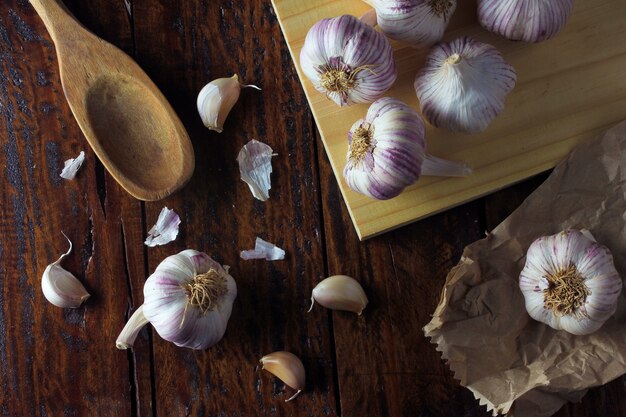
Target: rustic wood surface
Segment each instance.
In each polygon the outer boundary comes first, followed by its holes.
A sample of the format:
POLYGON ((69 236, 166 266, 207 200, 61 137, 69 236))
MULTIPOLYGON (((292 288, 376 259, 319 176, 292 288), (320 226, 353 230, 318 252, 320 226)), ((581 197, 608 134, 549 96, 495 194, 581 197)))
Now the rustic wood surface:
MULTIPOLYGON (((181 192, 158 203, 142 203, 132 198, 109 176, 87 145, 64 99, 54 47, 40 19, 26 0, 3 0, 0 4, 0 278, 0 415, 5 416, 394 416, 488 416, 466 389, 460 387, 421 331, 435 307, 448 270, 457 262, 463 248, 502 221, 546 176, 540 177, 360 244, 353 229, 269 0, 232 1, 98 0, 65 2, 85 27, 132 55, 168 98, 186 126, 195 148, 197 168, 190 184, 181 192), (142 331, 133 350, 117 351, 114 341, 129 315, 141 304, 143 281, 163 258, 187 247, 202 250, 231 267, 240 289, 225 338, 216 347, 200 352, 179 348, 162 340, 150 327, 142 331), (195 110, 196 94, 207 81, 234 73, 263 87, 263 92, 245 91, 220 135, 205 130, 195 110), (338 273, 352 275, 363 283, 371 302, 362 318, 317 307, 307 314, 311 289, 323 277, 338 273), (47 303, 40 290, 41 273, 67 248, 61 230, 73 240, 74 250, 62 265, 77 275, 93 295, 83 308, 64 311, 47 303), (255 200, 239 177, 235 158, 241 146, 253 137, 268 143, 276 150, 271 198, 266 204, 255 200), (293 402, 284 403, 292 391, 256 366, 261 355, 284 348, 301 356, 307 370, 307 391, 293 402), (183 219, 179 239, 163 247, 147 249, 142 241, 164 205, 175 209, 183 219), (286 249, 288 258, 283 262, 241 261, 238 251, 253 247, 257 235, 286 249), (58 177, 65 159, 75 156, 84 149, 88 159, 74 182, 58 177)), ((626 416, 626 380, 622 378, 592 391, 578 404, 566 405, 558 417, 626 416)))

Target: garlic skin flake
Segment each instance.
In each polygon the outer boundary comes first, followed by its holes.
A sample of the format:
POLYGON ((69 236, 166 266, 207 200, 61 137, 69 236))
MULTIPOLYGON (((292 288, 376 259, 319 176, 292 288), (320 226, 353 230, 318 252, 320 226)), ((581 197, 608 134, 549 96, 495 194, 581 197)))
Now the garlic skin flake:
POLYGON ((456 9, 457 0, 364 0, 375 8, 377 24, 386 35, 393 39, 407 43, 415 47, 428 46, 440 41, 452 15, 456 9))
POLYGON ((296 398, 305 388, 305 369, 300 359, 295 355, 286 351, 278 351, 264 356, 260 360, 263 369, 269 372, 281 380, 288 386, 296 390, 295 394, 284 402, 288 402, 296 398))
POLYGON ((262 201, 267 201, 269 198, 269 191, 271 188, 271 175, 272 171, 271 158, 275 155, 271 147, 259 141, 253 139, 241 148, 237 158, 239 165, 241 178, 249 187, 254 197, 262 201))
POLYGON ((321 305, 332 310, 339 310, 351 312, 361 315, 368 303, 368 299, 361 285, 354 279, 348 276, 342 275, 336 275, 325 279, 316 285, 312 292, 310 312, 313 308, 316 301, 321 305))
POLYGON ((254 85, 245 85, 240 83, 238 75, 236 74, 229 78, 220 78, 212 81, 205 86, 200 92, 197 99, 197 106, 199 114, 204 124, 208 129, 221 133, 223 130, 224 123, 228 115, 239 98, 242 88, 253 88, 258 90, 262 90, 254 85))
POLYGON ((131 317, 117 339, 116 346, 120 349, 126 349, 132 346, 141 328, 149 321, 161 337, 179 346, 200 350, 210 347, 220 341, 225 333, 232 310, 232 305, 237 295, 237 289, 234 279, 228 273, 228 267, 223 267, 204 253, 189 249, 167 258, 158 265, 155 271, 147 280, 144 286, 144 303, 131 317))
POLYGON ((531 317, 557 330, 564 330, 575 335, 591 334, 600 328, 616 311, 618 299, 622 289, 622 281, 614 267, 612 255, 607 248, 597 243, 588 230, 566 230, 555 235, 542 237, 534 241, 528 249, 526 263, 520 275, 519 285, 525 299, 526 309, 531 317))
POLYGON ((181 221, 180 217, 175 212, 173 209, 168 209, 168 207, 164 207, 160 213, 156 223, 150 230, 144 244, 149 247, 153 247, 166 244, 175 240, 178 234, 181 221))
POLYGON ((64 167, 61 173, 60 172, 60 177, 69 180, 73 180, 84 162, 85 158, 85 154, 84 151, 80 151, 79 155, 75 158, 66 160, 64 163, 64 167))
POLYGON ((371 26, 350 15, 344 15, 334 18, 324 19, 316 23, 308 32, 300 56, 300 65, 304 73, 314 85, 316 89, 340 106, 347 106, 356 103, 370 103, 383 95, 395 83, 397 71, 391 46, 386 37, 371 26))
POLYGON ((472 170, 468 165, 445 160, 426 154, 424 121, 417 112, 398 99, 385 97, 374 102, 369 108, 365 117, 354 124, 348 134, 348 144, 347 161, 343 174, 349 188, 366 196, 380 200, 395 198, 407 187, 416 182, 420 175, 447 176, 467 176, 472 170))
POLYGON ((519 40, 532 43, 540 42, 553 37, 565 26, 573 10, 573 0, 478 0, 478 16, 480 24, 486 29, 512 40, 519 40))
POLYGON ((46 299, 52 304, 58 307, 65 308, 77 308, 81 306, 84 301, 88 299, 90 295, 79 280, 73 274, 59 266, 62 260, 71 253, 73 247, 72 243, 64 233, 63 235, 69 243, 69 247, 68 251, 60 256, 58 260, 46 267, 42 276, 42 291, 46 299))
POLYGON ((284 260, 285 256, 285 251, 277 246, 258 237, 257 236, 255 243, 255 248, 252 250, 245 250, 240 252, 240 257, 245 260, 250 260, 263 259, 269 261, 284 260))
POLYGON ((434 127, 442 127, 456 132, 477 133, 485 130, 495 117, 504 110, 505 97, 514 87, 517 79, 515 69, 505 61, 495 47, 464 36, 449 43, 441 43, 435 46, 427 57, 425 65, 416 78, 414 86, 419 100, 422 114, 434 127))

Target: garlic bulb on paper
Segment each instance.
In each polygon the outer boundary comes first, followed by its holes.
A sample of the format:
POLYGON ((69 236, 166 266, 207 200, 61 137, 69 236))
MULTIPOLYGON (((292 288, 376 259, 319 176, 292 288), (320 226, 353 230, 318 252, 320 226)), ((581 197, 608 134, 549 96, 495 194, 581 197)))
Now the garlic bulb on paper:
POLYGON ((368 303, 368 299, 362 287, 356 280, 351 277, 343 275, 336 275, 327 278, 318 283, 312 292, 310 312, 313 308, 315 301, 327 308, 334 310, 339 310, 352 312, 361 315, 368 303))
POLYGON ((300 64, 303 72, 311 81, 316 89, 341 106, 357 103, 370 103, 383 95, 394 84, 397 74, 396 67, 391 46, 386 37, 371 26, 350 15, 344 15, 339 17, 324 19, 316 23, 308 32, 300 56, 300 64))
POLYGON ((284 402, 288 402, 296 398, 305 388, 305 369, 300 359, 295 355, 289 352, 283 351, 279 351, 264 356, 260 360, 263 369, 269 372, 281 380, 288 386, 296 390, 295 394, 284 402))
POLYGON ((416 182, 420 175, 447 176, 467 176, 472 170, 465 164, 448 161, 426 154, 424 136, 424 123, 418 113, 398 99, 390 98, 382 98, 373 103, 368 110, 365 118, 358 121, 353 125, 348 135, 349 141, 346 165, 343 172, 347 185, 353 190, 379 200, 389 199, 397 196, 408 186, 416 182))
POLYGON ((550 38, 557 34, 565 25, 573 9, 573 0, 478 0, 478 17, 481 24, 484 28, 512 40, 520 40, 533 43, 542 41, 550 38))
POLYGON ((170 256, 160 263, 153 274, 148 278, 144 286, 144 303, 131 317, 117 339, 116 346, 120 349, 126 349, 132 346, 141 328, 150 322, 162 338, 179 346, 201 350, 216 344, 224 335, 232 310, 232 305, 238 291, 234 280, 228 273, 228 267, 223 267, 204 253, 193 250, 186 250, 174 255, 170 256))
POLYGON ((71 253, 73 246, 71 241, 63 234, 69 243, 69 247, 68 251, 60 256, 58 260, 46 267, 42 276, 42 290, 45 297, 50 303, 58 307, 65 308, 78 308, 90 295, 79 280, 72 274, 60 266, 62 260, 71 253))
POLYGON ((450 19, 456 8, 457 0, 364 0, 375 8, 377 24, 386 35, 393 39, 408 43, 414 46, 429 46, 437 42, 441 39, 450 19))
POLYGON ((516 73, 513 67, 504 61, 500 53, 492 46, 464 36, 449 43, 441 43, 435 46, 428 56, 423 68, 417 76, 414 85, 423 115, 433 126, 446 128, 455 132, 476 133, 485 130, 495 117, 503 111, 506 95, 514 88, 516 81, 516 73))
POLYGON ((204 125, 209 129, 221 133, 223 130, 223 125, 226 118, 239 98, 240 94, 242 88, 254 88, 261 91, 259 87, 252 85, 244 85, 239 82, 238 74, 236 74, 229 78, 220 78, 212 81, 203 88, 200 92, 197 99, 197 108, 204 125))
POLYGON ((558 330, 563 330, 576 335, 584 335, 592 333, 599 329, 609 317, 615 313, 618 299, 622 289, 622 281, 614 267, 612 256, 607 248, 597 243, 587 230, 566 230, 555 235, 542 237, 534 241, 528 249, 526 263, 520 275, 519 285, 525 299, 526 309, 532 318, 558 330))

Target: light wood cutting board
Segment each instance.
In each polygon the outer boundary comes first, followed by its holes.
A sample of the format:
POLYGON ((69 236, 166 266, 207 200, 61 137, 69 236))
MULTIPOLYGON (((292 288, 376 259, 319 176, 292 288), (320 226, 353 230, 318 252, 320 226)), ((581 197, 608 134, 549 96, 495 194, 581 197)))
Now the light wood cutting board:
MULTIPOLYGON (((308 29, 320 19, 345 14, 361 15, 370 8, 360 0, 272 0, 338 182, 359 237, 365 239, 477 198, 554 167, 577 143, 591 138, 613 124, 626 118, 626 0, 577 0, 573 15, 564 30, 553 39, 539 44, 529 44, 509 41, 483 30, 476 21, 476 1, 461 0, 443 40, 451 40, 465 34, 494 45, 517 70, 518 81, 514 90, 507 98, 505 111, 483 133, 476 135, 455 134, 428 126, 426 136, 428 152, 439 157, 467 161, 475 170, 471 176, 462 179, 454 178, 422 177, 398 197, 387 201, 377 201, 350 191, 341 174, 346 161, 347 133, 353 123, 364 116, 368 106, 362 105, 340 108, 316 90, 299 68, 299 55, 308 29)), ((428 50, 418 50, 393 42, 399 72, 397 82, 387 95, 398 98, 419 110, 419 105, 412 86, 416 74, 424 62, 428 50)))

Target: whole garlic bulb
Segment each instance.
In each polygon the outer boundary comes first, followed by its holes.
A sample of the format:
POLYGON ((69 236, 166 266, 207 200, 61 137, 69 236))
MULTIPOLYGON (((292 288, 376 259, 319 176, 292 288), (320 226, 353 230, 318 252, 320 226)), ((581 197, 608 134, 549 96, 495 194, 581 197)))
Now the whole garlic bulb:
POLYGON ((118 338, 116 344, 119 349, 126 349, 132 346, 139 332, 144 325, 150 322, 162 338, 179 346, 195 349, 206 349, 221 340, 225 332, 232 310, 232 305, 237 294, 237 288, 234 280, 228 273, 228 267, 223 267, 204 253, 193 250, 186 250, 174 255, 170 256, 160 263, 153 274, 148 278, 144 286, 144 303, 132 316, 118 338))
POLYGON ((316 89, 341 106, 357 103, 370 103, 383 95, 394 84, 397 74, 396 67, 391 46, 386 37, 371 26, 350 15, 345 15, 333 18, 324 19, 316 23, 308 32, 300 56, 300 64, 303 72, 311 81, 316 89))
POLYGON ((385 97, 377 100, 370 106, 364 119, 358 120, 352 127, 348 135, 347 163, 343 172, 347 185, 353 190, 373 198, 381 200, 389 199, 397 196, 408 186, 416 182, 420 175, 451 176, 466 176, 472 171, 467 165, 444 160, 426 154, 424 123, 420 115, 414 110, 398 99, 385 97))
POLYGON ((478 0, 478 17, 482 26, 486 29, 512 40, 520 40, 533 43, 542 41, 550 38, 557 34, 565 25, 573 9, 573 0, 478 0))
POLYGON ((555 235, 542 237, 534 241, 528 249, 526 263, 520 275, 519 284, 525 299, 526 309, 532 318, 558 330, 563 330, 576 335, 584 335, 592 333, 599 329, 609 317, 615 313, 618 299, 622 289, 622 281, 614 267, 612 256, 607 248, 597 243, 588 231, 566 230, 555 235))
POLYGON ((414 46, 429 46, 441 40, 451 17, 457 6, 457 0, 365 0, 375 8, 377 24, 386 35, 393 39, 408 43, 414 46))
POLYGON ((506 62, 494 46, 479 42, 464 36, 449 43, 441 43, 435 46, 428 56, 425 65, 416 78, 414 86, 419 100, 422 113, 431 124, 437 127, 443 127, 456 132, 477 133, 485 130, 495 117, 503 111, 506 95, 514 88, 516 81, 516 73, 513 67, 506 62))

